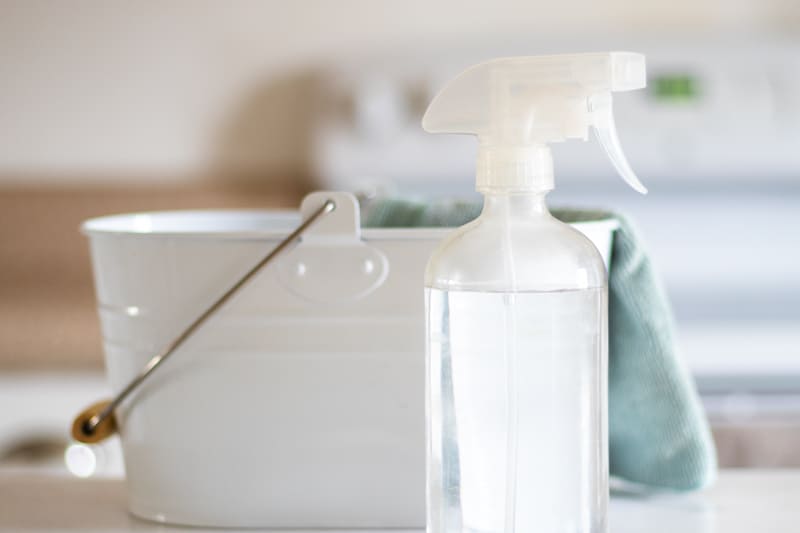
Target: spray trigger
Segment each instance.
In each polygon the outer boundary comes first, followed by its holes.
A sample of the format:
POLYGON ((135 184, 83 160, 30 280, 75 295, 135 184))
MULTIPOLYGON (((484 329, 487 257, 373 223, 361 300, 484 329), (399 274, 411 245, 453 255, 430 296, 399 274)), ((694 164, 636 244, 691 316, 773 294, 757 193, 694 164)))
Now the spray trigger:
POLYGON ((618 136, 613 115, 612 102, 612 97, 609 91, 593 95, 589 100, 589 106, 591 113, 591 120, 597 137, 616 170, 626 183, 641 194, 647 194, 647 189, 638 178, 632 169, 622 149, 618 136))

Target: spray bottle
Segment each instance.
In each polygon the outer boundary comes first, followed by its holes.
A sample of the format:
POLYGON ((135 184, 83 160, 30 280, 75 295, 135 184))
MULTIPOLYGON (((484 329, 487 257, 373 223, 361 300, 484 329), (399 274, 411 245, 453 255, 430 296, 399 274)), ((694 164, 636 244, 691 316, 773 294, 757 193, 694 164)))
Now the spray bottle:
POLYGON ((608 491, 607 380, 607 274, 599 253, 585 236, 550 215, 544 196, 554 188, 552 158, 548 143, 585 138, 591 126, 621 177, 638 192, 646 193, 621 151, 612 114, 611 93, 645 87, 645 57, 635 53, 616 52, 498 59, 471 67, 447 84, 433 100, 423 119, 423 128, 430 133, 464 133, 478 135, 477 190, 485 196, 481 216, 450 234, 431 256, 426 270, 428 463, 428 533, 606 532, 608 491))

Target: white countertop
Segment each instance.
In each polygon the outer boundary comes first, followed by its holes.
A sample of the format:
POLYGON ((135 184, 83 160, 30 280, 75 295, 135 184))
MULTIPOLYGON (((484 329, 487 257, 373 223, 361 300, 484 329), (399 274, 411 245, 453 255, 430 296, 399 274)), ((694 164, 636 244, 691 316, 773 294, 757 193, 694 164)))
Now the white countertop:
MULTIPOLYGON (((646 496, 638 495, 614 495, 611 502, 610 519, 610 533, 795 533, 800 530, 800 470, 728 470, 722 472, 715 487, 705 492, 688 495, 663 494, 646 496)), ((89 531, 96 533, 120 533, 132 531, 192 531, 185 528, 173 528, 141 521, 128 515, 125 509, 125 486, 122 480, 97 479, 81 480, 73 478, 0 472, 0 533, 22 532, 89 531)))

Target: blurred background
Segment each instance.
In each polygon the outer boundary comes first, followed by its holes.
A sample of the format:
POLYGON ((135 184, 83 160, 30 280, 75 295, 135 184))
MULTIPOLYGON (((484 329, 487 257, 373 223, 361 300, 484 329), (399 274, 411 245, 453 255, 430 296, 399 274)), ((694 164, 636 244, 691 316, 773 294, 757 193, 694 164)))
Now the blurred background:
MULTIPOLYGON (((311 189, 348 189, 368 196, 384 193, 419 197, 472 195, 474 145, 471 139, 428 136, 418 126, 424 107, 442 83, 471 63, 499 56, 624 49, 648 54, 649 89, 616 97, 618 130, 631 164, 652 193, 640 198, 618 179, 596 143, 571 143, 556 148, 557 191, 552 195, 553 204, 612 207, 630 214, 637 220, 664 277, 678 318, 684 355, 699 385, 724 466, 800 466, 800 14, 800 3, 790 0, 711 0, 556 2, 378 1, 75 1, 0 0, 0 465, 64 469, 65 421, 89 402, 107 395, 87 245, 77 228, 82 220, 96 215, 143 210, 234 207, 291 208, 311 189)), ((105 453, 73 446, 67 450, 67 465, 76 475, 120 470, 114 441, 105 453)))

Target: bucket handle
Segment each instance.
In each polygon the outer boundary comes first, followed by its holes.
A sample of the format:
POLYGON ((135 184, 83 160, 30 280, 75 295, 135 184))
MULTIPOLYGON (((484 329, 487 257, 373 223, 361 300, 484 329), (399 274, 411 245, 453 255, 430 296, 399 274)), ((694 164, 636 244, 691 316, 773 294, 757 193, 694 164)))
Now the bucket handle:
POLYGON ((71 433, 75 440, 86 443, 96 443, 104 440, 117 432, 117 425, 114 415, 114 410, 135 390, 210 317, 259 271, 294 243, 309 228, 321 217, 336 210, 336 203, 330 198, 325 200, 321 206, 315 210, 292 232, 215 301, 168 345, 162 352, 150 359, 139 374, 129 382, 127 386, 112 399, 95 403, 80 413, 73 421, 71 433))

